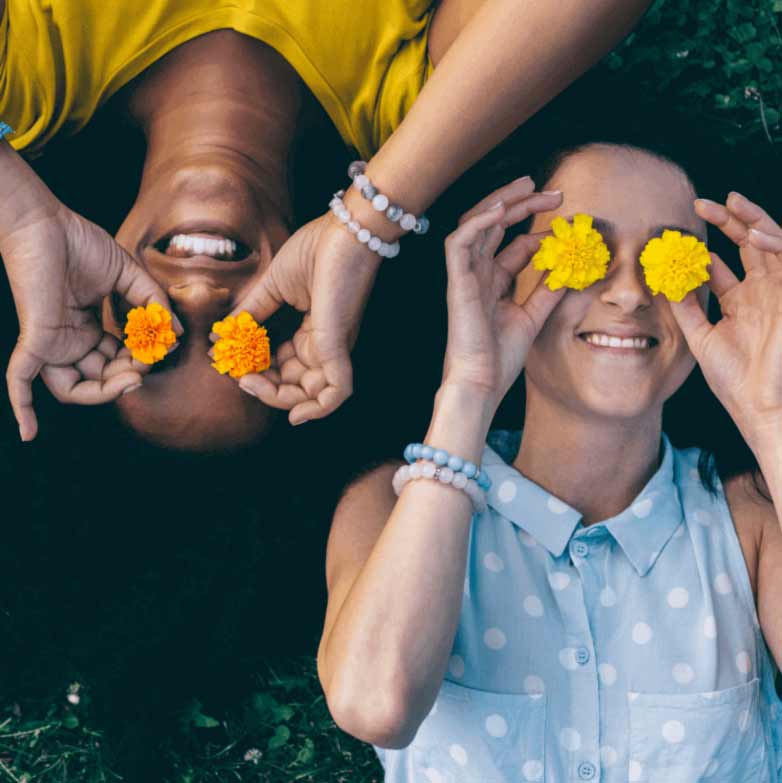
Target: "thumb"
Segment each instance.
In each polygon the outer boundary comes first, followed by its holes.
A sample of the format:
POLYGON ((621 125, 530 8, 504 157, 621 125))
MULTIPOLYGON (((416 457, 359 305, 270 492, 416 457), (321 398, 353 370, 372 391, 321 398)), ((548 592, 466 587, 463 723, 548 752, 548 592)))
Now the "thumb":
POLYGON ((269 267, 229 315, 237 316, 241 311, 248 311, 260 324, 267 320, 284 304, 285 300, 272 274, 272 267, 269 267))
POLYGON ((670 301, 672 313, 683 334, 693 356, 698 360, 702 353, 702 347, 713 328, 700 304, 694 291, 690 291, 681 302, 670 301))
POLYGON ((144 306, 154 301, 167 309, 172 315, 172 323, 175 334, 180 337, 184 332, 183 326, 174 312, 167 294, 154 278, 119 245, 113 241, 115 256, 115 260, 118 264, 120 272, 114 285, 114 289, 125 301, 134 306, 144 306))
POLYGON ((20 436, 23 441, 30 441, 35 438, 38 430, 37 419, 33 406, 32 382, 41 370, 42 364, 18 342, 11 356, 8 367, 6 376, 9 398, 16 420, 19 426, 20 436))

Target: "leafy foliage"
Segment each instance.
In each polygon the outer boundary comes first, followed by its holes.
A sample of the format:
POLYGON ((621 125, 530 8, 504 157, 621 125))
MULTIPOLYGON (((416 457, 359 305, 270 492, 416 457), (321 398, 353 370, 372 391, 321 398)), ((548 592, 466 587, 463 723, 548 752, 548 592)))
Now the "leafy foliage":
POLYGON ((641 24, 618 49, 606 57, 605 66, 632 75, 641 90, 653 100, 664 94, 669 100, 673 95, 685 113, 698 120, 716 125, 724 141, 732 145, 752 139, 779 144, 782 136, 782 0, 655 0, 641 24))

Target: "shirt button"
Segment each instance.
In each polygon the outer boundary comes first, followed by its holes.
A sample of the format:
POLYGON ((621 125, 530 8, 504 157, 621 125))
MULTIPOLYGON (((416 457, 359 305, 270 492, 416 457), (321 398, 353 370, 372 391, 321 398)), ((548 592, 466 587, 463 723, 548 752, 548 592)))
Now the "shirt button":
POLYGON ((578 664, 583 665, 589 661, 590 657, 590 653, 588 649, 584 647, 580 647, 576 650, 575 657, 578 664))
POLYGON ((572 548, 573 553, 578 556, 584 558, 589 554, 589 548, 587 544, 581 541, 577 541, 573 543, 572 548))
POLYGON ((593 779, 596 773, 596 769, 595 765, 590 762, 581 762, 578 767, 578 775, 581 780, 589 780, 593 779))

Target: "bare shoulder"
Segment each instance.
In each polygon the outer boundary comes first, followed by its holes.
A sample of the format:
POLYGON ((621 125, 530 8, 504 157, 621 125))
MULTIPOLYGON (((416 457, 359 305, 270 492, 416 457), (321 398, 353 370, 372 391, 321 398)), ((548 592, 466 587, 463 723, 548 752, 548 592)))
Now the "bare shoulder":
POLYGON ((383 464, 369 471, 351 483, 345 491, 336 508, 328 540, 326 574, 330 587, 339 572, 358 571, 366 561, 392 511, 397 499, 392 487, 392 479, 395 472, 402 463, 396 461, 383 464))
POLYGON ((775 510, 767 494, 765 485, 760 477, 756 483, 753 473, 743 473, 727 479, 724 484, 726 498, 744 556, 752 587, 753 593, 757 599, 758 570, 761 548, 764 543, 769 543, 769 538, 782 537, 775 510))

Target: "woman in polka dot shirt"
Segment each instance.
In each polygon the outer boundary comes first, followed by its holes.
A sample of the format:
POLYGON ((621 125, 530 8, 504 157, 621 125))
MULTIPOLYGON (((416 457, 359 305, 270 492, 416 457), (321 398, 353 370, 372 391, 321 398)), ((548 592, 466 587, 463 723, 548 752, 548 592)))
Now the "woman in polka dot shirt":
POLYGON ((389 782, 546 781, 765 783, 780 780, 780 706, 773 680, 782 658, 782 333, 782 230, 761 208, 736 193, 724 205, 697 199, 686 172, 668 159, 634 147, 592 143, 563 155, 541 194, 528 178, 509 184, 467 214, 447 241, 449 332, 443 378, 425 442, 481 464, 492 480, 486 512, 475 514, 466 494, 432 480, 410 481, 397 499, 390 486, 397 465, 385 465, 356 482, 338 505, 328 548, 329 605, 318 657, 320 678, 334 718, 343 729, 375 745, 389 782), (743 474, 707 489, 698 468, 699 449, 676 450, 662 431, 662 407, 697 364, 753 451, 767 483, 743 474), (649 292, 638 259, 647 241, 669 227, 705 239, 707 222, 716 225, 738 245, 746 276, 741 282, 714 256, 710 282, 676 305, 649 292), (613 256, 606 277, 582 291, 549 291, 528 262, 554 215, 592 214, 613 256), (527 395, 522 439, 518 432, 488 432, 496 407, 524 367, 527 395), (532 213, 532 234, 522 235, 496 256, 505 229, 532 213), (718 297, 724 317, 712 326, 703 312, 710 291, 718 297))

